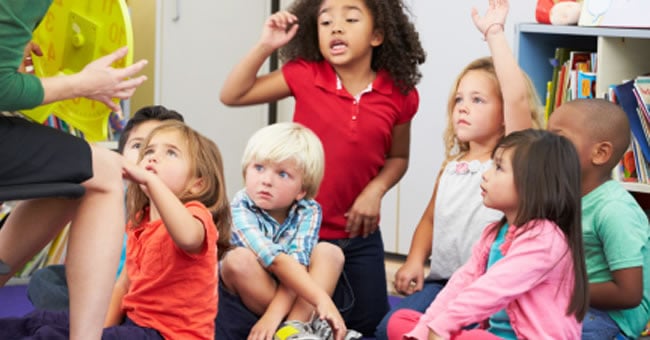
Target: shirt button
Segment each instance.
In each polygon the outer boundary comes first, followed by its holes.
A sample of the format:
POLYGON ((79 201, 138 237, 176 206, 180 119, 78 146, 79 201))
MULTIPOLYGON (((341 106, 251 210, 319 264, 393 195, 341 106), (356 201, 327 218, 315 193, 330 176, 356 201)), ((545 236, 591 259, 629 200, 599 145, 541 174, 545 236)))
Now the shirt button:
POLYGON ((355 116, 352 116, 352 120, 356 120, 357 118, 356 114, 355 116))

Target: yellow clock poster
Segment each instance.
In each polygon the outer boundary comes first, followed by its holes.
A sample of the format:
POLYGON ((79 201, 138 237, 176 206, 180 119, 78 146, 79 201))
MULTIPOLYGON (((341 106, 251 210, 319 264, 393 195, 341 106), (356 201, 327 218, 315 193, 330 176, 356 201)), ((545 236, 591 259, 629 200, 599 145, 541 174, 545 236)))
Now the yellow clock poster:
MULTIPOLYGON (((133 35, 128 8, 124 0, 54 0, 43 19, 34 32, 32 40, 42 48, 43 56, 33 58, 34 72, 38 77, 53 77, 58 75, 71 74, 81 71, 85 65, 98 58, 111 53, 124 45, 129 47, 128 55, 115 63, 113 67, 124 67, 130 65, 133 59, 133 35)), ((70 125, 83 132, 86 139, 90 141, 106 140, 108 133, 108 121, 111 110, 102 103, 84 98, 77 98, 40 106, 30 110, 22 110, 23 114, 40 123, 46 120, 49 115, 55 115, 70 125)))

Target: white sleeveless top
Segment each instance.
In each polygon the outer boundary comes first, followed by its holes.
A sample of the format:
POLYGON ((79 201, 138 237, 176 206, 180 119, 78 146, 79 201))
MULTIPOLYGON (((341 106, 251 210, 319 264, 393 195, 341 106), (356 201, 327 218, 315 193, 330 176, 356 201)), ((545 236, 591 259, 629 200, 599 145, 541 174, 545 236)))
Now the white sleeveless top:
POLYGON ((499 220, 504 216, 502 212, 484 206, 480 188, 482 174, 492 166, 492 159, 482 163, 478 160, 468 161, 451 161, 446 166, 439 181, 434 213, 434 225, 431 264, 431 268, 428 278, 434 280, 449 279, 453 272, 469 259, 474 244, 479 238, 483 230, 488 224, 499 220))

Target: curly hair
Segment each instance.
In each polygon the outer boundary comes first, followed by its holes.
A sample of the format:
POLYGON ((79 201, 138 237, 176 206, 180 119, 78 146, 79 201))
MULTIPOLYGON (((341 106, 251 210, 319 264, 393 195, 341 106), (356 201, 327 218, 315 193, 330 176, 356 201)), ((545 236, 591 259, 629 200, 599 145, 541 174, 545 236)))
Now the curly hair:
MULTIPOLYGON (((389 73, 397 87, 404 93, 413 89, 420 80, 422 76, 418 66, 426 60, 426 53, 422 47, 415 27, 409 18, 409 11, 402 0, 364 0, 374 19, 374 28, 384 33, 384 39, 382 44, 374 48, 371 63, 371 67, 374 71, 385 70, 389 73)), ((288 10, 298 17, 300 27, 295 37, 279 51, 279 57, 284 62, 300 58, 309 61, 322 61, 324 58, 319 48, 318 33, 318 14, 323 0, 295 0, 288 10)))

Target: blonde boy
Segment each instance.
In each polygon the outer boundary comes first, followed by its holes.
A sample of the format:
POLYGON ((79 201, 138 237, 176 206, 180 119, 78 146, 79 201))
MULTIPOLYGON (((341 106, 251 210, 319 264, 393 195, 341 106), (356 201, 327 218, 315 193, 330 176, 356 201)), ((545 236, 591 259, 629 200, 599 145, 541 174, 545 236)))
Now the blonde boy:
MULTIPOLYGON (((280 330, 278 336, 282 337, 283 332, 314 334, 318 332, 314 327, 323 328, 324 322, 310 323, 314 314, 329 324, 339 339, 347 332, 344 321, 330 297, 340 276, 344 260, 343 253, 338 247, 328 243, 317 243, 322 213, 320 206, 313 198, 317 192, 324 173, 324 155, 322 146, 318 138, 311 130, 297 123, 279 123, 262 128, 251 137, 245 150, 242 163, 245 188, 237 193, 231 203, 233 220, 232 241, 236 248, 227 253, 221 264, 221 280, 226 290, 239 296, 246 307, 260 318, 249 331, 248 339, 270 339, 286 317, 287 322, 280 330)), ((234 317, 228 322, 238 322, 234 317)), ((217 318, 217 329, 221 326, 217 318)))

